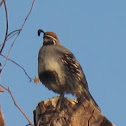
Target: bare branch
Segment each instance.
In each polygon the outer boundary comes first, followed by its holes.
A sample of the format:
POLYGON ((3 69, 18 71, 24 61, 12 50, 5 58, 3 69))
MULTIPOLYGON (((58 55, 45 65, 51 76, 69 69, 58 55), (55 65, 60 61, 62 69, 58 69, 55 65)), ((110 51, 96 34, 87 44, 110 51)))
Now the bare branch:
POLYGON ((22 23, 21 30, 22 30, 28 18, 32 11, 35 1, 36 0, 33 0, 30 10, 27 15, 25 19, 23 25, 22 23))
POLYGON ((28 125, 34 126, 28 117, 23 110, 19 107, 14 98, 12 92, 11 94, 11 90, 8 88, 7 88, 0 84, 0 88, 1 87, 7 91, 8 91, 12 99, 14 104, 24 116, 27 120, 29 123, 28 125))
POLYGON ((4 41, 0 51, 0 55, 1 54, 4 47, 5 46, 8 34, 8 15, 7 8, 5 0, 3 1, 4 3, 4 5, 6 17, 6 29, 4 41))
POLYGON ((14 44, 18 37, 19 33, 18 33, 11 46, 6 57, 6 59, 2 69, 1 70, 1 74, 3 70, 6 65, 6 64, 8 60, 9 55, 14 44))
MULTIPOLYGON (((8 36, 9 37, 11 38, 12 37, 16 34, 20 32, 21 30, 22 29, 18 29, 16 30, 15 30, 9 33, 8 36)), ((9 39, 8 37, 7 39, 9 39)))
MULTIPOLYGON (((4 67, 5 67, 8 60, 8 58, 13 47, 17 39, 25 24, 32 11, 35 1, 36 0, 33 0, 31 7, 22 25, 20 29, 19 30, 19 31, 16 36, 13 42, 12 43, 10 48, 6 57, 7 57, 4 64, 1 72, 3 71, 4 67)), ((2 50, 5 44, 3 42, 3 45, 1 49, 1 53, 2 51, 2 50)), ((17 30, 13 31, 9 34, 9 35, 17 31, 17 30)), ((7 21, 8 21, 8 20, 7 19, 7 21)), ((7 29, 7 31, 8 31, 8 30, 7 29)), ((7 37, 8 37, 8 36, 7 35, 7 37)), ((7 41, 7 38, 6 39, 7 41)), ((5 42, 6 44, 6 41, 5 42)))
POLYGON ((21 68, 29 79, 31 83, 32 79, 28 74, 24 68, 19 64, 17 63, 13 60, 7 57, 2 54, 0 54, 1 56, 12 62, 21 68))

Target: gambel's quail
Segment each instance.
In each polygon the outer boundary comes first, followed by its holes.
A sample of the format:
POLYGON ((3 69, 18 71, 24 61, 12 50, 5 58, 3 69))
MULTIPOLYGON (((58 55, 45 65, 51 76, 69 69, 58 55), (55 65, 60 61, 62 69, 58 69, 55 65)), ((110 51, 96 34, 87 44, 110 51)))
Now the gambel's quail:
POLYGON ((89 91, 88 85, 83 71, 79 63, 73 54, 67 49, 63 46, 61 44, 57 36, 54 32, 44 32, 43 30, 39 29, 38 32, 39 37, 41 32, 44 33, 43 38, 43 45, 40 49, 38 57, 38 73, 40 80, 48 89, 60 94, 62 96, 67 93, 71 93, 73 95, 77 97, 78 102, 79 102, 83 99, 86 99, 90 101, 99 109, 98 105, 97 104, 91 95, 89 91))

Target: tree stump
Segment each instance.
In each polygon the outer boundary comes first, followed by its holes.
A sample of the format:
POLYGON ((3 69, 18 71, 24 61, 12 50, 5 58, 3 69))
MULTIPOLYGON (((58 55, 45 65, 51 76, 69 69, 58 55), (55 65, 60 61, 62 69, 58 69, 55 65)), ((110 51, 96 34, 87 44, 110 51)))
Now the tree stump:
POLYGON ((59 97, 54 97, 54 98, 46 100, 47 101, 41 101, 36 108, 36 110, 34 110, 34 125, 37 126, 114 126, 105 116, 101 114, 101 111, 94 107, 94 105, 87 100, 80 104, 78 103, 74 100, 66 98, 64 98, 61 104, 60 108, 57 108, 56 106, 59 99, 59 97))

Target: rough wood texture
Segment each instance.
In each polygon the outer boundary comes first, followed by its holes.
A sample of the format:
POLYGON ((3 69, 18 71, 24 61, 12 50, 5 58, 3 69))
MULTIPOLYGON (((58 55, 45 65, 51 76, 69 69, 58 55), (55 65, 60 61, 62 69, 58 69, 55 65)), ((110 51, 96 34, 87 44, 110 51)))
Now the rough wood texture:
POLYGON ((99 110, 95 108, 94 107, 90 102, 86 100, 81 104, 76 103, 76 101, 66 98, 64 98, 60 107, 60 109, 56 108, 57 102, 59 98, 60 97, 54 97, 56 98, 48 99, 50 100, 40 102, 34 111, 34 122, 35 126, 115 126, 104 116, 103 116, 99 110))

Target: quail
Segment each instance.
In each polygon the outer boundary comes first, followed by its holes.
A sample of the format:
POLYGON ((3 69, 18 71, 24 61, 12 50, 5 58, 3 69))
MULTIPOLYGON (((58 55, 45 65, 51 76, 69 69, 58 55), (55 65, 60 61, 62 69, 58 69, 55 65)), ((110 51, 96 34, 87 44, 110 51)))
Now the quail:
POLYGON ((40 49, 38 56, 38 73, 40 81, 50 90, 55 91, 53 92, 60 94, 62 97, 65 94, 69 93, 77 97, 78 101, 79 103, 81 99, 86 99, 90 101, 94 104, 95 107, 99 109, 99 107, 91 95, 89 91, 88 84, 85 76, 81 66, 80 65, 78 61, 75 57, 72 52, 71 52, 61 44, 57 36, 54 32, 44 32, 43 30, 39 29, 38 32, 38 36, 40 36, 41 31, 43 34, 43 45, 40 49))

